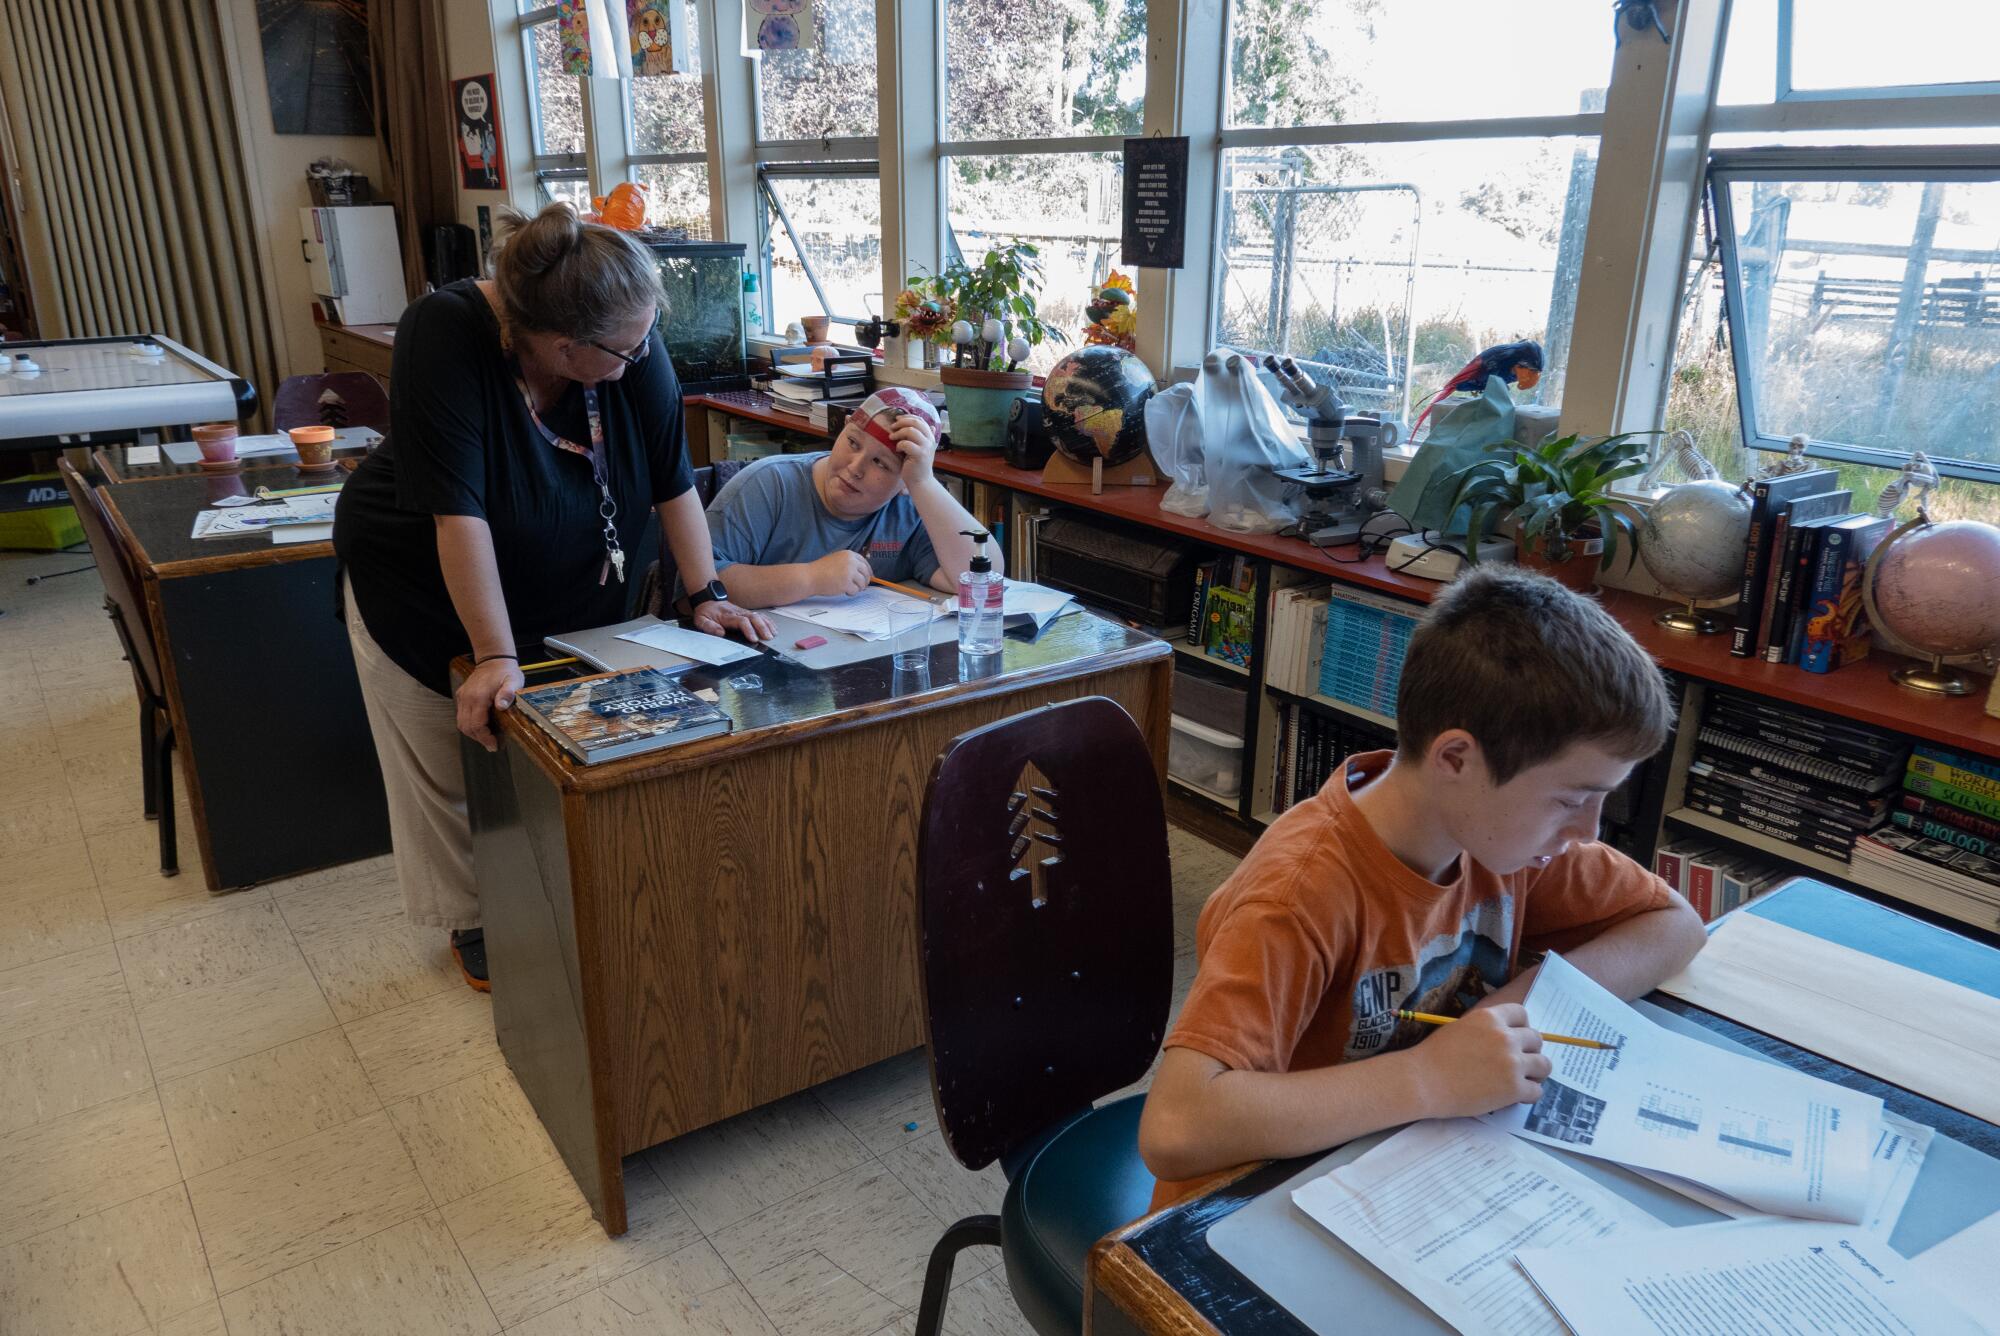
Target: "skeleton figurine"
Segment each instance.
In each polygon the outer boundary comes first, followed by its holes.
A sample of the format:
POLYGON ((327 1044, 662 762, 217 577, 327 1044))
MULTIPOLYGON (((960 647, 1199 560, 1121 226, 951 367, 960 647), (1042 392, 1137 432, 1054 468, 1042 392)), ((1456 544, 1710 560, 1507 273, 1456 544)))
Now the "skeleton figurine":
POLYGON ((1883 487, 1878 495, 1873 515, 1879 518, 1889 518, 1908 495, 1914 492, 1920 516, 1927 516, 1927 495, 1939 484, 1939 476, 1923 451, 1914 451, 1898 476, 1883 487))
POLYGON ((1757 479, 1768 479, 1807 471, 1815 467, 1805 454, 1809 438, 1803 433, 1791 436, 1785 456, 1768 462, 1753 476, 1757 479))
POLYGON ((1684 429, 1676 429, 1656 452, 1652 461, 1640 480, 1640 488, 1648 490, 1662 486, 1668 466, 1678 467, 1687 481, 1714 480, 1720 475, 1702 453, 1692 433, 1684 429))

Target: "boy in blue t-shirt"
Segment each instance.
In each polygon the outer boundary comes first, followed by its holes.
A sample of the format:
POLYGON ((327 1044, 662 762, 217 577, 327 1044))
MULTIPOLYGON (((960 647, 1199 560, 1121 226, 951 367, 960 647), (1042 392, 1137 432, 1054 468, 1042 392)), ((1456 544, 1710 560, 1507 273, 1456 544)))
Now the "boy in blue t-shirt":
MULTIPOLYGON (((969 567, 975 545, 965 532, 982 528, 932 474, 939 418, 924 396, 898 386, 879 390, 856 408, 829 453, 770 457, 752 463, 724 485, 707 512, 718 573, 734 603, 745 608, 771 608, 806 598, 849 596, 864 590, 871 579, 924 584, 943 592, 955 591, 959 575, 969 567)), ((997 574, 1002 562, 995 543, 987 549, 997 574)))

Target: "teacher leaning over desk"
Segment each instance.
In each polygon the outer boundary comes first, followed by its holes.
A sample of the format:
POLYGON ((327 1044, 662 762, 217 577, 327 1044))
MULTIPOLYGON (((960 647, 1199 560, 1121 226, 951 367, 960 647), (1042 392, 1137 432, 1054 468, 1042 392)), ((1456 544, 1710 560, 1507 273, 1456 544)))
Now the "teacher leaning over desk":
POLYGON ((771 635, 767 620, 733 606, 716 578, 710 536, 686 457, 680 389, 656 325, 665 301, 651 255, 618 230, 583 222, 564 204, 552 204, 531 219, 509 216, 491 280, 457 282, 417 300, 402 315, 394 342, 390 433, 344 485, 336 512, 334 543, 342 568, 343 611, 386 788, 396 866, 411 923, 450 929, 452 950, 472 987, 488 988, 458 734, 496 748, 492 711, 508 709, 524 681, 516 650, 549 635, 623 621, 639 572, 629 567, 653 511, 691 596, 697 628, 771 635), (469 652, 476 667, 454 694, 447 677, 450 660, 469 652))

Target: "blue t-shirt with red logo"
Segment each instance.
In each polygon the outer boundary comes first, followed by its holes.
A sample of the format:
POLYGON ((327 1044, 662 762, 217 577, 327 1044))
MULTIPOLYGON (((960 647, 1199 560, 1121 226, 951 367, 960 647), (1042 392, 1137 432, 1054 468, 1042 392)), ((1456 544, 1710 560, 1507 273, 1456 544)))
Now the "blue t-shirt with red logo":
POLYGON ((822 453, 770 456, 749 464, 726 483, 708 508, 707 516, 718 573, 726 580, 726 568, 738 562, 759 566, 811 562, 839 549, 856 550, 868 559, 876 577, 894 582, 926 584, 941 565, 915 506, 906 495, 898 495, 873 514, 860 520, 841 520, 825 508, 813 484, 812 467, 826 455, 822 453))

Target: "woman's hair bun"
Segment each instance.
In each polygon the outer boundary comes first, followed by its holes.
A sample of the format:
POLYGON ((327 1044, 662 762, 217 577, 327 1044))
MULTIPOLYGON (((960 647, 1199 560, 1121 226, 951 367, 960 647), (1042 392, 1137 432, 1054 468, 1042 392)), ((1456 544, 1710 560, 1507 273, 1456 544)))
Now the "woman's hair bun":
POLYGON ((654 258, 642 244, 622 231, 582 220, 567 203, 551 202, 531 218, 511 209, 501 211, 502 243, 493 261, 493 276, 507 321, 511 328, 555 333, 578 339, 597 339, 648 311, 664 312, 666 304, 654 258))
POLYGON ((531 217, 511 208, 502 210, 500 220, 500 233, 508 259, 524 276, 547 274, 575 249, 582 237, 584 223, 566 203, 552 202, 531 217))

